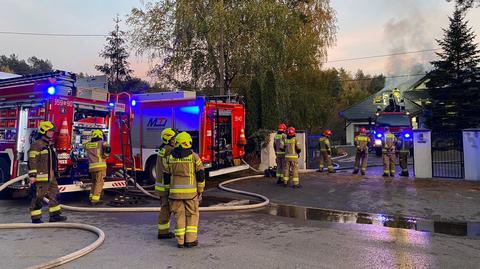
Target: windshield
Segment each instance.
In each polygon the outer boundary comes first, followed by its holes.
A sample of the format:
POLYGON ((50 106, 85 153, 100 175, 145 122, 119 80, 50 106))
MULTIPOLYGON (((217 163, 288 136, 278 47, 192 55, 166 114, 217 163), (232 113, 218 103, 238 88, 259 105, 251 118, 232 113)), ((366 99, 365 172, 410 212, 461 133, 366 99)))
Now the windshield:
POLYGON ((379 126, 410 126, 410 117, 407 115, 381 115, 377 117, 376 121, 376 125, 379 126))

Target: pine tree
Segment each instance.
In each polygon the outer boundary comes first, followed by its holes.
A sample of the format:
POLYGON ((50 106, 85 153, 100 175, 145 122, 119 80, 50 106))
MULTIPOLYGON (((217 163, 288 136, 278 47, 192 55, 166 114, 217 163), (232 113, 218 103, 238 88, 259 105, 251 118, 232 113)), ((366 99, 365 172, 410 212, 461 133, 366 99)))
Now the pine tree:
POLYGON ((266 129, 275 130, 278 124, 279 118, 278 95, 274 72, 270 70, 266 72, 266 74, 264 83, 264 87, 262 89, 261 103, 262 109, 261 108, 262 116, 262 128, 266 129))
POLYGON ((437 53, 440 59, 431 63, 435 69, 429 73, 427 86, 429 90, 431 104, 427 106, 425 116, 427 125, 434 130, 455 130, 473 127, 477 127, 480 123, 480 106, 479 71, 478 65, 480 61, 478 46, 474 41, 476 37, 471 28, 468 27, 464 12, 457 6, 450 20, 450 24, 448 29, 444 29, 444 36, 442 40, 436 40, 443 51, 437 53))
POLYGON ((100 55, 100 56, 109 62, 102 65, 96 65, 95 68, 108 76, 110 91, 116 93, 125 90, 124 85, 126 81, 130 80, 132 71, 129 67, 128 58, 129 54, 126 48, 125 33, 124 31, 120 30, 119 26, 120 20, 117 16, 114 20, 115 24, 115 28, 106 39, 107 43, 100 55))

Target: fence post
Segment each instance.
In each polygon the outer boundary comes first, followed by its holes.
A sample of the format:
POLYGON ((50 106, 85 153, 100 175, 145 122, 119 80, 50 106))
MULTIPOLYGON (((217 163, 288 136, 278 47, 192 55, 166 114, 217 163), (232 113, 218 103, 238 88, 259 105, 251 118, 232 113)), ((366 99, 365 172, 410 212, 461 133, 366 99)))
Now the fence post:
POLYGON ((432 162, 431 139, 431 131, 426 129, 417 129, 413 131, 414 133, 414 174, 416 178, 432 178, 432 162))
POLYGON ((463 145, 465 180, 475 180, 480 181, 480 129, 466 129, 462 130, 463 136, 463 145))

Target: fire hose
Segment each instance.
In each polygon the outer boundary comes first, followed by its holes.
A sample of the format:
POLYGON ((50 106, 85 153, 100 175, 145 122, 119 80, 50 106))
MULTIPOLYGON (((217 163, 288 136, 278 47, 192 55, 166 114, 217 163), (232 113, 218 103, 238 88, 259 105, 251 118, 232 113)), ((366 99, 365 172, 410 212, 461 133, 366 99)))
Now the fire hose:
MULTIPOLYGON (((93 243, 79 250, 69 254, 44 263, 28 267, 28 269, 46 269, 55 267, 72 261, 88 254, 100 246, 105 241, 105 233, 100 229, 93 226, 77 223, 44 223, 40 224, 22 223, 12 223, 10 224, 0 224, 0 229, 20 229, 43 228, 56 228, 79 229, 89 231, 96 234, 99 237, 93 243)), ((234 211, 240 210, 257 209, 266 206, 270 203, 269 199, 265 196, 250 192, 229 188, 224 185, 247 179, 260 178, 264 175, 256 175, 254 176, 250 176, 242 177, 222 182, 217 186, 221 189, 229 192, 246 195, 262 199, 263 201, 256 204, 238 205, 222 206, 200 207, 200 211, 205 212, 234 211)), ((78 207, 65 205, 61 205, 62 208, 66 210, 81 212, 156 212, 160 211, 160 207, 142 207, 120 208, 96 208, 78 207)), ((12 179, 0 186, 0 192, 9 186, 20 181, 25 180, 28 176, 24 175, 19 177, 12 179)))

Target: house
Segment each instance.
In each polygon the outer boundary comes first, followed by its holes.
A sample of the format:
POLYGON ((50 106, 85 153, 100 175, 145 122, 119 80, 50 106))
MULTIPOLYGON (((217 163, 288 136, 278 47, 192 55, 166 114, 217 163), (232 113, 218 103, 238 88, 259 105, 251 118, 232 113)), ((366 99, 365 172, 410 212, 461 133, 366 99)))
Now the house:
POLYGON ((357 133, 360 127, 364 127, 368 130, 377 111, 377 109, 384 109, 388 104, 389 97, 395 88, 399 90, 405 111, 408 111, 412 117, 413 128, 417 128, 422 125, 422 121, 421 116, 422 108, 427 97, 426 84, 427 78, 424 76, 412 78, 402 83, 395 85, 386 86, 378 92, 366 98, 359 103, 356 104, 339 113, 340 117, 345 118, 346 140, 346 144, 353 144, 354 137, 357 133))

